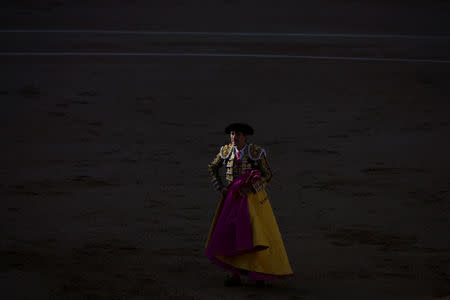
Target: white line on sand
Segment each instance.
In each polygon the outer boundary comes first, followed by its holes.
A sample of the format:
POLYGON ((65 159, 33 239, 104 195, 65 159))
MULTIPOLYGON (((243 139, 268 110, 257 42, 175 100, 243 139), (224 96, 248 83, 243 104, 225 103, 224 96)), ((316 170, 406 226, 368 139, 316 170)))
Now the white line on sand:
POLYGON ((424 63, 450 63, 450 60, 442 59, 431 59, 409 58, 387 58, 365 57, 351 57, 329 56, 313 56, 291 55, 269 54, 250 54, 228 53, 144 53, 122 52, 0 52, 0 56, 60 56, 99 56, 122 57, 234 57, 257 58, 280 59, 295 59, 318 60, 330 60, 353 61, 367 61, 390 62, 401 62, 424 63))
POLYGON ((437 39, 450 40, 450 35, 431 35, 397 34, 359 34, 337 33, 271 33, 249 32, 175 32, 153 31, 120 30, 61 30, 21 29, 2 29, 0 33, 57 33, 80 34, 105 34, 114 35, 112 34, 125 35, 129 34, 134 35, 177 35, 200 36, 224 36, 247 37, 296 37, 325 38, 362 38, 393 39, 437 39))

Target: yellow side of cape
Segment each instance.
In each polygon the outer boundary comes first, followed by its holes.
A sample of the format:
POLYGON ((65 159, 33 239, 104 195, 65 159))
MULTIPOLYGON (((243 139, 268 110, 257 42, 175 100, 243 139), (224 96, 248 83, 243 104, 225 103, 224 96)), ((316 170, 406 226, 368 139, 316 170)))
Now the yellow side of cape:
MULTIPOLYGON (((250 253, 239 255, 225 257, 217 254, 216 258, 228 264, 240 269, 267 274, 278 275, 288 275, 293 273, 291 268, 280 232, 266 192, 264 189, 256 193, 250 193, 248 196, 248 202, 251 226, 252 226, 253 242, 253 246, 259 246, 265 249, 250 253)), ((207 246, 219 215, 222 208, 224 199, 222 198, 219 203, 212 223, 206 243, 207 246)))

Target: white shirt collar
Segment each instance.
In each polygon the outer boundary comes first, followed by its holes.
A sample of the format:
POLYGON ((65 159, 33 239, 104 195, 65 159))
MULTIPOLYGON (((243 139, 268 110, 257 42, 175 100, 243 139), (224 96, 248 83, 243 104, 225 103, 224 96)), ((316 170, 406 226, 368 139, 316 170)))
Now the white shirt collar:
MULTIPOLYGON (((245 153, 245 149, 247 148, 247 144, 243 145, 245 146, 240 150, 242 153, 245 153)), ((235 154, 236 153, 239 151, 236 146, 233 146, 235 150, 235 154)))

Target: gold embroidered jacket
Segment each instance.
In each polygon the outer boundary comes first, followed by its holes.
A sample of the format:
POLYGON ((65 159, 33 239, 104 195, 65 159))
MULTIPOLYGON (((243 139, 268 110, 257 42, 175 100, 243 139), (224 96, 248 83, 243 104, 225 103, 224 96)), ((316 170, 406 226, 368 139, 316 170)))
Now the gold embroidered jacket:
POLYGON ((272 172, 267 160, 265 150, 260 146, 252 144, 247 144, 243 149, 243 154, 241 159, 241 163, 236 163, 236 148, 232 144, 228 144, 221 147, 219 152, 209 165, 209 173, 214 187, 220 192, 224 186, 219 171, 220 168, 225 165, 226 169, 225 177, 227 186, 236 178, 242 174, 255 169, 259 170, 261 173, 261 178, 265 186, 267 184, 272 180, 272 172))

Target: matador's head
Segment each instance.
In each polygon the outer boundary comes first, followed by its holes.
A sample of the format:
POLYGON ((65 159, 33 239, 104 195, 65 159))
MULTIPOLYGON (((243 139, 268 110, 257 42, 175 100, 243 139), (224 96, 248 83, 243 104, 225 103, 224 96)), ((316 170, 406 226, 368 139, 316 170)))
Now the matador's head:
POLYGON ((254 132, 253 128, 249 125, 245 123, 232 123, 225 128, 225 133, 230 135, 230 139, 231 143, 239 149, 241 149, 247 142, 248 136, 254 134, 254 132))

